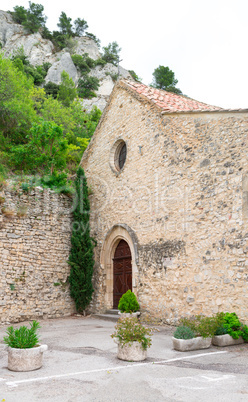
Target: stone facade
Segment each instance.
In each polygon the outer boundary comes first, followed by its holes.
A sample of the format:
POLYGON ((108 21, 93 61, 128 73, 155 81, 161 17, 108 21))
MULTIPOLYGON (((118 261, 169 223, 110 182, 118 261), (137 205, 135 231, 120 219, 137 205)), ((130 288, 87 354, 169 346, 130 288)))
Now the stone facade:
POLYGON ((74 303, 69 294, 68 276, 71 269, 67 263, 70 247, 71 217, 70 213, 71 201, 65 196, 57 194, 51 191, 36 187, 27 194, 22 191, 18 185, 12 183, 3 188, 0 192, 1 199, 0 214, 0 323, 24 321, 29 319, 52 318, 66 316, 75 312, 74 303))
POLYGON ((97 239, 95 277, 94 310, 103 311, 112 307, 113 285, 113 273, 112 260, 115 249, 120 239, 126 240, 131 248, 133 273, 133 291, 137 294, 143 314, 168 323, 174 323, 182 316, 202 313, 208 315, 221 311, 235 311, 244 322, 248 323, 248 160, 248 110, 235 111, 215 110, 204 111, 166 112, 148 99, 132 90, 121 80, 115 87, 108 105, 81 163, 85 171, 91 191, 91 221, 92 235, 97 239), (114 156, 118 141, 124 141, 128 149, 124 168, 117 172, 114 165, 114 156))

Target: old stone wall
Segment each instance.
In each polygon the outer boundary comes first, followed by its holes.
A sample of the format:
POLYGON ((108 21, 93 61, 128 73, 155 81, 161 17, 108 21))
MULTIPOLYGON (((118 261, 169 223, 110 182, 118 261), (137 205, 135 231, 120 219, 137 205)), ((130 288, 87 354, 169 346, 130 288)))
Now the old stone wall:
POLYGON ((176 322, 178 318, 185 315, 201 313, 209 315, 218 311, 235 311, 244 321, 248 322, 248 222, 248 140, 248 112, 240 111, 177 113, 163 113, 144 99, 136 97, 120 85, 114 91, 109 105, 82 161, 92 192, 91 201, 92 213, 91 220, 92 234, 97 240, 95 282, 96 289, 94 303, 95 309, 100 311, 107 307, 104 294, 107 290, 108 269, 101 254, 110 252, 104 248, 106 235, 114 225, 125 225, 133 230, 137 238, 137 257, 135 261, 137 268, 133 282, 133 289, 137 295, 143 312, 169 323, 176 322), (113 171, 113 145, 121 138, 127 144, 127 160, 121 172, 113 171))
POLYGON ((24 321, 28 319, 51 318, 66 316, 75 312, 74 303, 70 297, 69 292, 68 277, 70 269, 67 263, 70 248, 71 216, 70 212, 71 202, 68 197, 37 187, 25 194, 17 183, 8 183, 0 192, 0 314, 0 323, 24 321))

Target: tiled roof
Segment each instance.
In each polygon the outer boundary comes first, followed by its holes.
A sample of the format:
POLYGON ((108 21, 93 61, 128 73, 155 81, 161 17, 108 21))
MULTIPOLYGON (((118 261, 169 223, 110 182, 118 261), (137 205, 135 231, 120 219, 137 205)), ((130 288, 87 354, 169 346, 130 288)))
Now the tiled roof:
POLYGON ((135 91, 142 96, 142 95, 162 109, 166 112, 193 111, 211 111, 222 110, 222 108, 206 104, 187 97, 182 95, 179 95, 159 89, 153 88, 137 82, 126 79, 122 81, 130 88, 135 91))

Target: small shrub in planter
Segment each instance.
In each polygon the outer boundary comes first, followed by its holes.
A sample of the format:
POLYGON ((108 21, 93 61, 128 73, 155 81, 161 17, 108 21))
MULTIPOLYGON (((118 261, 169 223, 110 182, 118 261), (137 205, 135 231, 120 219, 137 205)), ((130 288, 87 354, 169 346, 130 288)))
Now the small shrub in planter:
POLYGON ((248 342, 248 327, 241 323, 236 313, 230 313, 228 312, 224 313, 222 312, 217 314, 218 320, 218 326, 215 332, 213 340, 213 344, 220 346, 226 346, 230 345, 244 342, 248 342), (220 335, 226 335, 223 337, 223 341, 220 341, 220 335), (232 339, 228 338, 229 335, 232 339))
POLYGON ((40 327, 40 324, 36 321, 34 320, 32 324, 30 322, 30 329, 25 326, 21 326, 20 328, 16 329, 13 328, 13 326, 8 327, 6 331, 7 335, 2 339, 4 339, 4 343, 13 348, 22 349, 32 348, 38 345, 39 339, 39 335, 38 337, 37 331, 40 327))
POLYGON ((175 339, 190 339, 195 338, 195 333, 190 329, 192 328, 187 327, 182 325, 177 328, 173 335, 175 339))
POLYGON ((14 329, 13 326, 7 328, 6 332, 7 334, 4 338, 4 342, 7 346, 8 352, 8 369, 14 371, 29 371, 39 369, 42 365, 43 352, 47 349, 47 345, 39 345, 39 337, 36 331, 40 328, 40 324, 36 321, 33 321, 29 328, 22 326, 18 329, 14 329))
POLYGON ((219 325, 219 320, 218 316, 206 317, 208 316, 199 315, 198 315, 188 318, 181 318, 180 322, 182 325, 187 327, 191 329, 195 334, 195 336, 200 336, 204 338, 211 337, 214 335, 219 325))
POLYGON ((216 317, 208 317, 199 315, 188 318, 182 318, 180 321, 181 325, 176 330, 172 339, 173 341, 173 349, 181 351, 189 351, 193 350, 209 348, 211 344, 212 337, 215 332, 218 325, 216 317))
POLYGON ((140 307, 135 294, 130 290, 129 290, 124 294, 123 294, 119 301, 118 308, 121 313, 131 313, 136 312, 139 310, 139 306, 140 307))
POLYGON ((134 361, 138 361, 146 359, 147 354, 147 350, 151 345, 151 336, 155 329, 143 326, 135 317, 129 317, 120 319, 115 327, 115 332, 110 336, 115 339, 118 346, 118 358, 122 360, 134 361))

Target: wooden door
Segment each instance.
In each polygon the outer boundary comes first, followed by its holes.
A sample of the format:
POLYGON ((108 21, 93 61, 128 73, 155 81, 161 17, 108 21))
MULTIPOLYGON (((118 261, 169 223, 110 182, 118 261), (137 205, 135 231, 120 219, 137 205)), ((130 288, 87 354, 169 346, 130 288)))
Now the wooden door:
POLYGON ((113 296, 113 308, 117 310, 120 297, 128 290, 132 290, 132 271, 131 252, 128 244, 125 240, 120 240, 120 241, 116 248, 113 260, 113 272, 114 278, 113 283, 114 283, 113 296))

